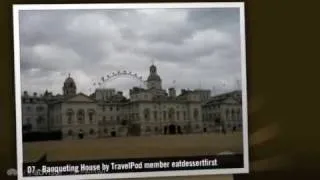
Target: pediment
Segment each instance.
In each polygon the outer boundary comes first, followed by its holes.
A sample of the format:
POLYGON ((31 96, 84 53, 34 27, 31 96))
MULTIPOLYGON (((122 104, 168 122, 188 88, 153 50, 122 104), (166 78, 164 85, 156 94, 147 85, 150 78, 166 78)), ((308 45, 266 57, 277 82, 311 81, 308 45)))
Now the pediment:
POLYGON ((238 104, 240 103, 233 98, 234 97, 230 97, 226 99, 222 102, 224 103, 229 104, 238 104))

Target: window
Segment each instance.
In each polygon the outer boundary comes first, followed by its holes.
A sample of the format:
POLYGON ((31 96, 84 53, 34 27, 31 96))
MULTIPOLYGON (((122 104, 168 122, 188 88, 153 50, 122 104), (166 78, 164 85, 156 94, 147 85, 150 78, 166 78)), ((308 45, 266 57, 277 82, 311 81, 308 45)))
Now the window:
POLYGON ((110 120, 113 121, 113 116, 110 116, 110 120))
POLYGON ((226 118, 228 121, 229 115, 229 110, 227 108, 226 113, 226 118))
POLYGON ((111 112, 113 109, 112 107, 109 108, 111 112))
POLYGON ((172 108, 170 108, 168 116, 169 120, 173 120, 174 118, 174 109, 172 108))
POLYGON ((154 130, 156 132, 158 132, 159 128, 158 130, 158 127, 155 127, 154 130))
POLYGON ((94 112, 93 111, 89 111, 89 119, 90 123, 93 123, 94 119, 94 112))
POLYGON ((167 119, 167 115, 166 111, 163 111, 163 120, 166 120, 167 119))
POLYGON ((27 111, 31 111, 32 110, 31 106, 27 106, 27 111))
POLYGON ((199 113, 198 109, 194 109, 194 119, 197 120, 198 120, 199 114, 199 113))
POLYGON ((37 119, 37 124, 39 125, 43 123, 44 119, 42 116, 39 116, 37 119))
POLYGON ((121 121, 120 120, 120 117, 118 115, 116 118, 117 122, 121 121))
POLYGON ((231 115, 230 120, 233 121, 235 117, 235 112, 232 108, 231 113, 231 115))
POLYGON ((104 130, 105 135, 106 134, 108 133, 108 129, 106 127, 104 130))
POLYGON ((44 111, 44 107, 42 106, 37 106, 36 109, 37 112, 43 112, 44 111))
POLYGON ((154 119, 157 120, 157 111, 155 111, 153 112, 154 116, 154 119))
POLYGON ((183 112, 184 120, 187 120, 186 112, 185 111, 183 112))
POLYGON ((116 111, 119 111, 119 107, 116 107, 116 111))
POLYGON ((144 111, 144 116, 145 120, 149 120, 150 118, 150 112, 148 108, 147 107, 144 111))
POLYGON ((85 111, 83 109, 79 109, 81 110, 78 110, 77 115, 78 123, 80 124, 84 124, 85 111))
POLYGON ((73 113, 74 114, 72 109, 68 109, 67 112, 67 118, 68 124, 72 124, 73 117, 73 113))
POLYGON ((176 119, 179 120, 180 118, 180 112, 178 110, 176 113, 176 119))
POLYGON ((102 118, 103 123, 106 123, 106 116, 103 116, 103 120, 102 118))

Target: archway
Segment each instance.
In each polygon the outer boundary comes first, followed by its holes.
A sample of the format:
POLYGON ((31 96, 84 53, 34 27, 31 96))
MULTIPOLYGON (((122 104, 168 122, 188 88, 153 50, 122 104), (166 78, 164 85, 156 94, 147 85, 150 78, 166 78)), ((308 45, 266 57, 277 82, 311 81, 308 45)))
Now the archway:
POLYGON ((116 137, 116 132, 114 131, 112 131, 111 134, 112 137, 116 137))
POLYGON ((205 129, 204 127, 203 132, 206 133, 207 131, 206 127, 205 129))
POLYGON ((176 126, 172 124, 169 126, 169 134, 176 134, 177 133, 176 130, 176 126))
POLYGON ((85 138, 84 137, 84 134, 82 130, 80 130, 78 134, 78 138, 81 139, 85 138))

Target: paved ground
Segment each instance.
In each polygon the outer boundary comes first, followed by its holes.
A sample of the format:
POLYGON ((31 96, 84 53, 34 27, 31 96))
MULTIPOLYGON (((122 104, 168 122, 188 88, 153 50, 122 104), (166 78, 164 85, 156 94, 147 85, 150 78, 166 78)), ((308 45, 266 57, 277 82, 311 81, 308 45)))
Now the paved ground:
POLYGON ((24 153, 24 159, 26 163, 37 159, 46 152, 48 161, 67 160, 90 160, 97 159, 120 158, 130 158, 153 157, 178 156, 199 155, 212 155, 224 151, 243 152, 242 133, 235 133, 226 135, 220 134, 185 135, 142 137, 123 137, 88 140, 70 140, 60 141, 42 142, 24 143, 23 147, 24 153))

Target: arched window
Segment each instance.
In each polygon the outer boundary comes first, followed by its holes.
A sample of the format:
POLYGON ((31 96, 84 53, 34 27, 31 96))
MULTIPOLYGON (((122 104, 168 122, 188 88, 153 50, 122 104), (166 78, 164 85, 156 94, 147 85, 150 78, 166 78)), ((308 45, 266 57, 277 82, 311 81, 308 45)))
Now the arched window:
POLYGON ((144 117, 147 122, 150 118, 150 111, 147 107, 145 110, 144 108, 144 117))
POLYGON ((167 120, 167 112, 165 111, 163 111, 163 120, 167 120))
POLYGON ((175 113, 173 108, 171 108, 170 107, 168 116, 169 120, 173 120, 174 119, 174 115, 175 113))
POLYGON ((155 111, 153 112, 154 116, 154 119, 157 120, 157 111, 155 111))
POLYGON ((199 116, 199 110, 198 109, 194 109, 194 119, 197 120, 198 120, 199 116))
POLYGON ((67 117, 68 124, 72 124, 73 117, 74 113, 72 109, 68 109, 66 113, 67 117))
POLYGON ((77 115, 78 123, 80 124, 84 124, 85 115, 85 111, 83 109, 79 109, 81 110, 78 110, 77 115))
POLYGON ((91 109, 89 110, 88 111, 89 121, 91 125, 94 121, 95 117, 95 111, 91 109))

